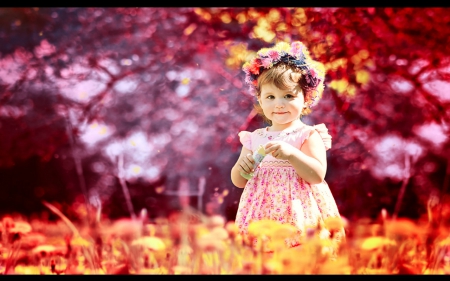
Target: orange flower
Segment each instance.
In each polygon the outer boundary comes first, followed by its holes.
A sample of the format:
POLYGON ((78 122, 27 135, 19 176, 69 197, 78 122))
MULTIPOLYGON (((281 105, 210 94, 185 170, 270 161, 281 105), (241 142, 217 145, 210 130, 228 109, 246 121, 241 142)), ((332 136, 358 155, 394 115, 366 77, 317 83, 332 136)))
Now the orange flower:
POLYGON ((387 234, 402 235, 408 236, 415 235, 421 235, 425 234, 426 230, 417 226, 414 222, 408 219, 397 219, 395 220, 387 220, 385 225, 387 234))

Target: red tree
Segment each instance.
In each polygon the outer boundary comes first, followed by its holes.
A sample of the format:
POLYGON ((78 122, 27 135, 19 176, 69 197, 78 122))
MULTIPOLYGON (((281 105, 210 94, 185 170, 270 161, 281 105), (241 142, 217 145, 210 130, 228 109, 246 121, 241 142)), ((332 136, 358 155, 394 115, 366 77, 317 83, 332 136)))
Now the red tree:
MULTIPOLYGON (((333 148, 329 151, 327 179, 344 216, 374 216, 383 207, 400 215, 417 216, 424 212, 424 202, 431 191, 447 192, 449 142, 448 138, 449 98, 445 91, 449 60, 447 54, 449 12, 447 8, 126 8, 78 8, 14 9, 2 8, 0 12, 0 36, 5 43, 0 48, 1 120, 0 163, 8 192, 20 185, 58 189, 53 198, 71 201, 72 193, 83 192, 89 197, 98 194, 111 213, 112 195, 120 193, 120 185, 128 185, 135 209, 148 206, 166 192, 177 190, 183 181, 194 191, 202 178, 206 179, 204 202, 224 202, 218 210, 233 219, 240 193, 230 182, 229 172, 238 155, 238 130, 251 130, 264 124, 251 111, 254 98, 248 94, 240 67, 256 50, 280 40, 301 40, 310 47, 313 57, 325 63, 327 68, 326 91, 316 110, 304 120, 308 123, 325 123, 333 137, 333 148), (40 179, 38 175, 29 183, 20 182, 11 172, 29 174, 39 166, 58 174, 53 179, 40 179), (42 163, 35 162, 34 167, 20 168, 37 156, 42 163)), ((127 214, 127 206, 122 199, 118 214, 127 214)), ((41 198, 49 200, 47 191, 41 198)))

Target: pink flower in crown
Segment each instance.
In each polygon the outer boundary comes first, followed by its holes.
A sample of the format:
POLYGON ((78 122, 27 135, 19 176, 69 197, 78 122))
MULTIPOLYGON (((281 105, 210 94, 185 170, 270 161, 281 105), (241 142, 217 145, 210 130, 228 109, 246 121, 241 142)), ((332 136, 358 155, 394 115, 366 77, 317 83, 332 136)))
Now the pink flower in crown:
POLYGON ((312 68, 308 71, 310 71, 310 73, 313 77, 317 77, 317 75, 316 71, 312 68))
POLYGON ((266 69, 271 67, 272 63, 272 59, 270 58, 265 58, 261 60, 262 64, 263 67, 266 68, 266 69))
POLYGON ((269 58, 273 59, 272 60, 272 61, 276 61, 280 59, 280 54, 275 50, 270 50, 268 53, 269 58))
POLYGON ((291 48, 291 52, 294 56, 299 57, 300 57, 302 52, 303 48, 302 44, 299 42, 293 42, 291 48))
POLYGON ((250 84, 251 84, 252 81, 250 75, 247 75, 245 78, 245 83, 250 84))

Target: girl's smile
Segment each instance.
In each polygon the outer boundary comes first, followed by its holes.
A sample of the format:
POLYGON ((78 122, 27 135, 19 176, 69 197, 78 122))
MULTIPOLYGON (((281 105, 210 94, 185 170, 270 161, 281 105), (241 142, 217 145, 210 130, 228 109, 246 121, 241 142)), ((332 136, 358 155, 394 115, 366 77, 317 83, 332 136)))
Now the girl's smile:
POLYGON ((265 116, 272 121, 272 125, 271 130, 276 131, 286 129, 297 124, 300 120, 301 113, 304 106, 304 97, 300 87, 298 85, 293 89, 289 89, 285 90, 277 88, 274 84, 270 83, 261 84, 261 94, 258 100, 265 116))

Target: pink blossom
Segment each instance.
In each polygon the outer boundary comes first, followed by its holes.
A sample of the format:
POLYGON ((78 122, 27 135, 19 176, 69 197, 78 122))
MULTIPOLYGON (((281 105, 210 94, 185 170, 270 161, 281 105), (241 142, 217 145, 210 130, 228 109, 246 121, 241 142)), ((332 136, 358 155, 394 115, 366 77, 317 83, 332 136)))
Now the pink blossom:
POLYGON ((265 68, 270 68, 272 63, 272 59, 270 58, 264 58, 266 59, 262 59, 262 66, 265 68))
POLYGON ((299 42, 294 42, 291 47, 291 53, 296 56, 299 57, 301 54, 303 47, 301 43, 299 42))
POLYGON ((280 58, 280 54, 276 51, 275 50, 271 50, 268 52, 268 56, 274 61, 278 60, 280 58))
POLYGON ((245 73, 249 73, 250 71, 250 64, 246 63, 242 68, 245 73))

